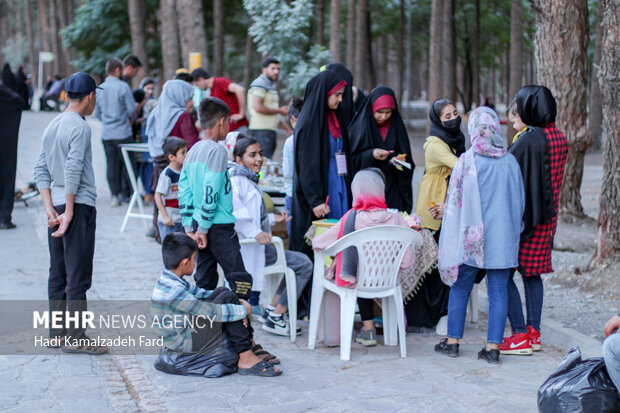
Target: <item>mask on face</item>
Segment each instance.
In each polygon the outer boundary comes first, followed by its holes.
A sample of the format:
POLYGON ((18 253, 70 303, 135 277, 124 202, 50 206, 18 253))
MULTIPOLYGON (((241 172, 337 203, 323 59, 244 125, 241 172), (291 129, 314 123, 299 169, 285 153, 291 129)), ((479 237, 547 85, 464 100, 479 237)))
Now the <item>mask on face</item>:
POLYGON ((461 118, 462 117, 458 116, 456 118, 442 122, 443 126, 448 130, 452 132, 456 132, 460 130, 461 118))

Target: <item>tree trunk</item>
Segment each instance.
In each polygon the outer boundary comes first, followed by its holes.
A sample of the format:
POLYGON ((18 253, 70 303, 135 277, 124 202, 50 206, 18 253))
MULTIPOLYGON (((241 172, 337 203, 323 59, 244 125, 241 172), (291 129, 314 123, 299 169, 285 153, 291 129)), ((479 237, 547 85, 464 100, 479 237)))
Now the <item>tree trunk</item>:
POLYGON ((32 6, 30 0, 26 0, 25 11, 25 21, 28 46, 29 72, 32 76, 31 84, 33 88, 37 88, 36 87, 38 76, 38 60, 35 56, 34 43, 34 36, 33 27, 31 19, 31 11, 30 7, 32 6))
POLYGON ((590 144, 586 127, 587 87, 587 73, 588 13, 587 2, 580 0, 567 0, 561 4, 553 0, 540 0, 536 18, 537 25, 536 38, 536 57, 538 82, 550 88, 558 104, 557 124, 567 137, 570 145, 567 161, 564 170, 564 177, 560 200, 560 214, 576 217, 584 217, 580 191, 582 180, 585 151, 590 144))
POLYGON ((55 60, 52 62, 53 72, 60 72, 66 76, 64 65, 62 62, 62 58, 58 44, 58 34, 57 17, 56 0, 48 0, 47 3, 49 7, 48 21, 49 23, 49 38, 51 49, 55 56, 55 60))
POLYGON ((224 7, 223 0, 214 0, 213 2, 214 18, 213 16, 214 25, 213 68, 214 76, 224 76, 224 7))
POLYGON ((160 24, 160 33, 162 48, 162 56, 163 72, 160 78, 160 86, 167 80, 172 78, 180 64, 179 45, 179 31, 177 23, 178 19, 175 4, 175 0, 161 0, 158 16, 160 24))
POLYGON ((429 104, 440 98, 442 91, 441 67, 442 55, 441 57, 442 49, 441 45, 442 29, 441 19, 442 17, 442 0, 433 0, 432 5, 430 32, 429 61, 430 59, 429 75, 428 96, 429 104))
POLYGON ((472 103, 480 107, 480 88, 481 90, 480 81, 480 11, 480 0, 475 0, 475 23, 473 45, 473 61, 472 82, 471 87, 472 103))
MULTIPOLYGON (((514 97, 521 86, 522 50, 522 41, 521 36, 522 26, 521 22, 522 6, 522 0, 511 0, 511 10, 510 19, 511 23, 510 30, 510 65, 508 99, 508 104, 514 97)), ((511 141, 516 132, 512 127, 512 125, 509 121, 507 131, 507 137, 509 144, 511 141)))
POLYGON ((330 30, 330 50, 333 61, 340 62, 342 61, 341 50, 340 29, 341 11, 340 4, 340 0, 331 0, 330 30))
POLYGON ((146 5, 144 0, 129 0, 128 5, 128 10, 130 25, 131 35, 132 53, 136 55, 141 60, 142 64, 141 72, 140 76, 136 76, 133 81, 133 88, 138 87, 139 79, 149 74, 150 70, 147 51, 146 47, 147 43, 146 30, 146 5))
POLYGON ((620 205, 620 114, 618 110, 620 104, 620 59, 620 3, 616 0, 600 0, 603 6, 598 9, 604 14, 598 17, 602 27, 601 34, 601 55, 599 75, 599 81, 601 94, 603 121, 602 147, 604 160, 602 189, 600 198, 599 229, 598 245, 594 263, 603 266, 606 260, 612 259, 616 260, 620 259, 620 205))
MULTIPOLYGON (((46 0, 38 0, 38 14, 39 28, 40 46, 40 50, 45 51, 50 51, 49 36, 49 29, 47 15, 47 4, 46 0)), ((44 63, 43 69, 44 75, 49 75, 53 69, 52 68, 51 63, 44 63)), ((45 76, 43 76, 44 81, 45 83, 45 76)))
POLYGON ((453 19, 454 15, 454 0, 443 0, 442 21, 442 45, 441 54, 443 89, 442 96, 449 99, 454 102, 456 101, 455 90, 455 78, 454 29, 454 23, 453 19))
MULTIPOLYGON (((57 7, 57 12, 60 28, 63 29, 67 27, 69 21, 67 15, 66 11, 67 7, 67 2, 72 0, 58 0, 57 7)), ((63 47, 62 39, 59 35, 59 40, 60 52, 62 53, 64 65, 67 72, 67 74, 73 72, 71 61, 72 60, 71 55, 70 49, 63 47)))
POLYGON ((356 18, 357 22, 356 31, 356 78, 360 87, 366 90, 370 90, 374 83, 374 72, 372 58, 369 19, 369 0, 357 0, 357 14, 356 18))
POLYGON ((348 0, 347 23, 347 41, 346 62, 347 66, 350 70, 354 70, 355 65, 356 53, 356 44, 355 40, 356 24, 356 0, 348 0))
POLYGON ((251 80, 251 65, 253 50, 253 41, 251 35, 248 34, 246 38, 246 43, 245 58, 246 64, 244 70, 244 77, 243 75, 244 82, 244 86, 248 91, 251 80))
POLYGON ((398 36, 397 53, 398 81, 399 81, 398 96, 398 101, 402 102, 404 93, 406 80, 405 79, 405 34, 406 30, 405 9, 405 0, 400 0, 399 4, 400 8, 400 24, 398 36))
POLYGON ((598 79, 601 56, 601 46, 602 28, 603 2, 599 1, 598 5, 596 33, 593 61, 593 66, 591 71, 590 89, 588 107, 588 116, 587 120, 589 140, 597 149, 600 148, 601 140, 602 109, 601 106, 601 92, 598 79))
POLYGON ((207 40, 204 21, 202 0, 177 0, 176 4, 179 26, 179 37, 181 45, 182 55, 182 64, 185 68, 189 63, 189 53, 198 52, 202 54, 202 67, 208 67, 209 63, 207 47, 207 40))
POLYGON ((318 25, 317 30, 317 44, 323 46, 325 42, 324 41, 325 19, 325 4, 326 0, 318 0, 317 11, 318 20, 317 25, 318 25))

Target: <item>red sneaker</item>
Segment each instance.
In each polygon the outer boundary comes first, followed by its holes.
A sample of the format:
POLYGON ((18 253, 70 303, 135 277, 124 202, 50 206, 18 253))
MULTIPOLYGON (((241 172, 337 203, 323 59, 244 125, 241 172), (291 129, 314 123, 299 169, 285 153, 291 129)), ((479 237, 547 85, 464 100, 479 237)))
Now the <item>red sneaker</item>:
POLYGON ((510 337, 505 337, 503 343, 499 345, 500 354, 509 355, 531 355, 533 352, 532 346, 530 344, 530 336, 526 333, 518 333, 513 335, 510 337))
POLYGON ((534 351, 540 351, 542 347, 541 345, 540 338, 540 331, 537 330, 530 326, 527 326, 529 338, 530 338, 530 343, 533 350, 534 351))

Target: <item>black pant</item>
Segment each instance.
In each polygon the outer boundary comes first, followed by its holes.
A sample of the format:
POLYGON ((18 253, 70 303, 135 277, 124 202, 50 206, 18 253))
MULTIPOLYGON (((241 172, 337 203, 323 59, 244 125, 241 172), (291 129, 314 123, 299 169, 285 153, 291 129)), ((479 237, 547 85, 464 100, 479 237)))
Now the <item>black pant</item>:
MULTIPOLYGON (((122 144, 133 143, 133 139, 130 137, 125 139, 111 140, 103 140, 103 142, 107 164, 107 178, 110 189, 113 196, 122 196, 129 197, 132 192, 128 174, 124 163, 120 146, 122 144)), ((130 159, 133 167, 134 161, 133 154, 129 153, 130 159)))
POLYGON ((374 313, 374 299, 358 298, 357 297, 357 301, 362 321, 372 320, 375 318, 374 313))
MULTIPOLYGON (((242 353, 251 349, 251 343, 253 330, 249 322, 247 329, 243 324, 243 320, 232 322, 221 323, 221 332, 226 331, 232 346, 238 354, 242 353)), ((213 349, 215 345, 221 337, 217 328, 212 328, 208 323, 202 328, 198 328, 192 334, 192 347, 193 351, 199 351, 208 348, 213 349)), ((241 304, 235 293, 225 287, 217 287, 205 300, 219 304, 241 304)))
POLYGON ((196 272, 194 276, 197 285, 202 288, 208 290, 212 290, 216 288, 218 282, 217 263, 221 266, 223 271, 226 276, 234 272, 246 272, 240 251, 240 247, 238 237, 233 224, 213 224, 209 230, 207 236, 207 248, 198 250, 196 272))
MULTIPOLYGON (((96 217, 96 208, 83 204, 75 204, 73 218, 65 234, 58 239, 50 235, 58 228, 48 229, 48 237, 50 256, 50 268, 48 284, 48 292, 50 311, 68 311, 72 314, 87 310, 86 291, 91 287, 95 239, 96 217)), ((79 323, 70 325, 67 329, 50 329, 50 337, 67 335, 77 339, 84 335, 85 328, 79 323)), ((54 207, 59 214, 64 213, 65 205, 54 207)))

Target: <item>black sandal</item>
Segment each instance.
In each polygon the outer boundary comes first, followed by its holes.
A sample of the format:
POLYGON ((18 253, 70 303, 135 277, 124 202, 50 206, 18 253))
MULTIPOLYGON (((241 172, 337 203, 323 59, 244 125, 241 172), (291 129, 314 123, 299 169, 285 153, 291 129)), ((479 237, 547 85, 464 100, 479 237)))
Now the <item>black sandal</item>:
POLYGON ((257 344, 256 343, 251 349, 254 354, 259 357, 262 358, 263 361, 272 365, 276 365, 280 364, 280 360, 274 355, 270 353, 263 349, 261 345, 257 344))
POLYGON ((276 371, 274 365, 265 361, 261 361, 249 368, 245 369, 238 368, 238 373, 241 375, 249 375, 265 377, 273 377, 278 376, 282 374, 281 370, 276 371))
MULTIPOLYGON (((62 346, 62 351, 66 353, 77 354, 82 354, 99 355, 109 352, 109 347, 101 345, 102 346, 96 345, 86 345, 84 346, 80 346, 73 348, 66 346, 62 346)), ((89 340, 89 338, 84 335, 83 339, 89 340)))

